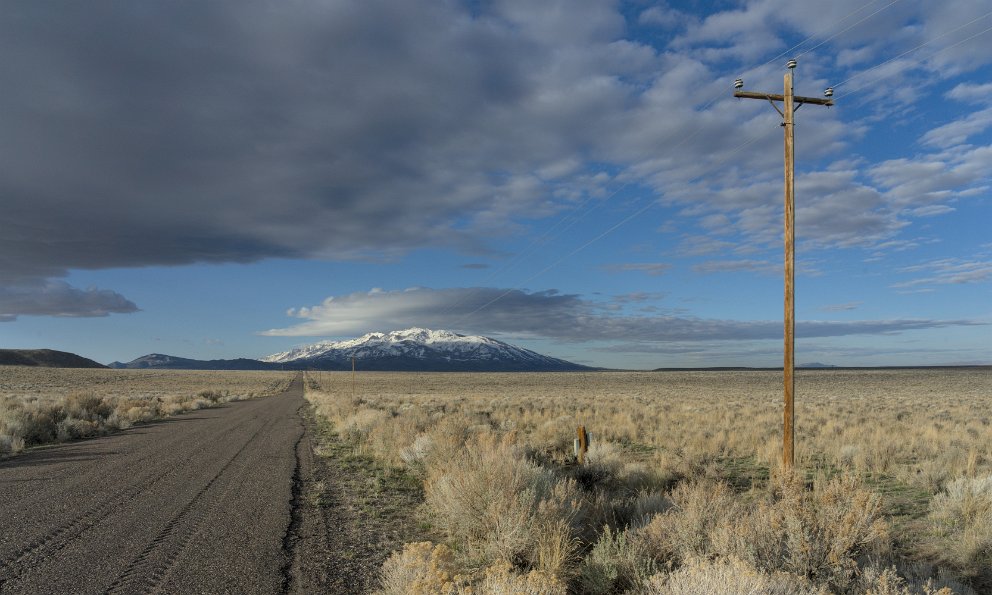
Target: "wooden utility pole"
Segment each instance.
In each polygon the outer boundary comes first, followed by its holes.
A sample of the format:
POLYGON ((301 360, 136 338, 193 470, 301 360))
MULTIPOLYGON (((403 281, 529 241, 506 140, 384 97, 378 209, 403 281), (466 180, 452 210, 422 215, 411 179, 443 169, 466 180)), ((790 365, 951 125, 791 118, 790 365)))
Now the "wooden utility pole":
POLYGON ((797 96, 793 94, 793 73, 796 66, 796 60, 790 60, 787 65, 788 70, 784 77, 784 91, 783 95, 742 91, 743 82, 740 78, 735 81, 735 97, 767 100, 783 116, 784 138, 784 323, 784 364, 783 369, 784 389, 783 466, 787 469, 794 467, 794 423, 795 419, 794 404, 794 382, 795 278, 795 235, 794 231, 795 213, 794 178, 794 113, 802 104, 833 106, 832 87, 825 91, 826 99, 797 96), (779 109, 776 101, 783 102, 783 109, 779 109))

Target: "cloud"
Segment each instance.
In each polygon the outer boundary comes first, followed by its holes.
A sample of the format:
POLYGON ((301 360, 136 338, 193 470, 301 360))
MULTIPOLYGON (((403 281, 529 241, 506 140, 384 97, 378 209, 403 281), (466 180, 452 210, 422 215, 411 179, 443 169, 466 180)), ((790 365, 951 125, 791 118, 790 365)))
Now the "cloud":
POLYGON ((474 270, 480 270, 489 269, 491 265, 484 263, 467 263, 460 266, 460 268, 474 270))
POLYGON ((916 217, 927 217, 940 215, 953 212, 957 209, 946 205, 930 205, 928 206, 920 207, 910 210, 909 214, 916 217))
MULTIPOLYGON (((682 218, 722 237, 706 248, 764 247, 776 236, 781 153, 777 114, 759 102, 737 102, 728 95, 728 82, 742 65, 760 63, 798 35, 819 39, 863 4, 845 0, 824 6, 778 0, 753 0, 701 20, 658 5, 631 16, 642 26, 678 27, 678 38, 629 38, 629 24, 616 0, 511 0, 484 4, 401 0, 354 2, 239 0, 171 2, 136 1, 124 3, 30 2, 10 6, 0 24, 0 113, 4 114, 0 148, 0 282, 25 284, 60 278, 70 270, 253 261, 269 258, 388 259, 428 246, 481 252, 491 236, 517 232, 526 221, 551 216, 622 183, 634 183, 662 205, 687 209, 682 218)), ((892 202, 918 207, 942 202, 935 192, 965 190, 987 170, 988 154, 976 147, 970 154, 949 153, 884 164, 866 180, 846 172, 801 176, 798 184, 820 185, 837 209, 818 203, 800 203, 797 219, 806 240, 832 247, 887 240, 905 226, 892 202)), ((979 3, 955 0, 934 5, 897 6, 829 41, 833 47, 863 48, 860 67, 883 53, 924 42, 979 14, 979 3)), ((865 132, 863 124, 842 122, 835 110, 804 110, 798 149, 811 161, 825 158, 865 132)), ((989 63, 978 38, 932 60, 905 66, 931 80, 989 63)), ((928 146, 946 149, 965 124, 948 123, 930 133, 928 146)), ((752 68, 754 85, 781 84, 781 64, 752 68)), ((831 82, 812 56, 802 84, 821 88, 831 82)), ((972 99, 980 90, 960 85, 950 95, 972 99)))
POLYGON ((692 270, 696 272, 709 274, 714 273, 722 273, 743 271, 765 273, 776 273, 782 271, 782 266, 763 260, 713 260, 693 265, 692 270))
POLYGON ((840 304, 825 305, 819 308, 821 311, 828 312, 834 312, 851 311, 856 309, 864 303, 859 301, 857 302, 851 302, 840 304))
POLYGON ((987 164, 992 157, 992 145, 982 146, 964 146, 939 152, 918 155, 912 158, 901 158, 884 161, 872 167, 867 173, 877 186, 888 212, 895 213, 903 208, 925 206, 945 203, 959 197, 966 197, 970 195, 969 191, 986 183, 988 179, 987 164))
POLYGON ((992 261, 986 260, 967 260, 956 258, 935 260, 903 268, 898 272, 907 273, 923 273, 927 276, 893 284, 892 287, 902 289, 928 285, 967 284, 987 281, 992 278, 992 261))
POLYGON ((992 103, 992 83, 979 84, 965 83, 960 83, 945 95, 949 98, 961 101, 973 103, 984 104, 992 103))
MULTIPOLYGON (((304 320, 290 327, 263 331, 266 336, 352 336, 375 330, 385 331, 414 326, 441 328, 474 333, 548 339, 567 342, 610 341, 645 343, 761 340, 781 337, 782 321, 735 321, 672 315, 643 316, 618 313, 575 294, 562 294, 552 290, 532 293, 494 288, 456 288, 442 289, 412 288, 407 290, 367 292, 328 297, 320 305, 295 309, 295 317, 304 320)), ((797 337, 831 337, 857 335, 893 334, 913 330, 986 324, 978 321, 957 320, 897 319, 869 321, 802 321, 797 324, 797 337)))
POLYGON ((672 29, 687 24, 691 20, 689 16, 682 12, 663 4, 650 7, 641 12, 638 16, 637 22, 642 25, 651 26, 666 29, 672 29))
POLYGON ((664 299, 669 294, 662 292, 634 292, 625 294, 613 296, 612 301, 619 304, 644 303, 642 302, 655 301, 664 299))
POLYGON ((645 273, 650 276, 660 276, 672 268, 672 265, 667 263, 618 263, 604 265, 600 268, 609 272, 628 272, 632 271, 645 273))
POLYGON ((116 292, 94 288, 84 289, 75 288, 63 281, 53 280, 41 283, 33 284, 8 285, 0 288, 0 322, 11 322, 21 315, 68 317, 105 317, 112 313, 133 313, 139 310, 135 304, 116 292))
POLYGON ((983 133, 992 126, 992 108, 974 112, 964 117, 934 129, 926 133, 921 140, 925 144, 945 148, 964 143, 970 138, 983 133))

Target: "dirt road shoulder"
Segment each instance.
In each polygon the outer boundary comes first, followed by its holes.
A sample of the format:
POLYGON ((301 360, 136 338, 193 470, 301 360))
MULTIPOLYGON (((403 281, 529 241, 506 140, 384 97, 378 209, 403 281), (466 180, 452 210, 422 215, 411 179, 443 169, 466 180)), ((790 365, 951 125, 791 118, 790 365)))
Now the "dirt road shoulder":
POLYGON ((379 584, 379 569, 392 552, 401 548, 403 543, 421 538, 425 532, 416 519, 416 512, 422 500, 422 489, 419 481, 400 472, 387 470, 369 458, 355 454, 351 445, 342 442, 327 423, 316 417, 311 407, 307 406, 300 411, 307 431, 297 447, 298 468, 294 491, 294 513, 287 539, 293 557, 287 590, 297 593, 328 592, 347 594, 363 594, 375 591, 379 584))

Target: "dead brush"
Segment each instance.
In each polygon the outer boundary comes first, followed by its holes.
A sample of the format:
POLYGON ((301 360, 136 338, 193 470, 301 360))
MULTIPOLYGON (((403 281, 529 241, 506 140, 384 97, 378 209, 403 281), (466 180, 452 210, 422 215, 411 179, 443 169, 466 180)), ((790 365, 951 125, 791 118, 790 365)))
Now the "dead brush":
POLYGON ((671 506, 666 512, 657 515, 637 533, 640 543, 654 559, 667 566, 676 566, 684 560, 694 557, 714 554, 713 540, 719 527, 735 521, 745 515, 743 504, 726 484, 704 480, 700 481, 690 480, 679 484, 667 495, 671 506))
POLYGON ((247 376, 243 373, 211 372, 143 371, 36 369, 13 367, 0 367, 0 454, 11 454, 32 446, 102 435, 140 423, 237 399, 250 394, 259 395, 270 394, 286 386, 292 375, 264 373, 247 376), (202 384, 218 378, 239 390, 203 389, 202 384), (18 393, 10 392, 16 385, 18 393))
POLYGON ((750 504, 747 496, 733 493, 725 484, 703 481, 683 482, 668 495, 674 506, 635 533, 646 549, 659 561, 674 567, 692 558, 712 556, 736 559, 765 571, 788 572, 843 592, 855 584, 860 565, 872 557, 881 558, 890 554, 887 526, 881 517, 879 496, 865 489, 855 477, 845 476, 819 482, 812 490, 807 490, 803 481, 793 475, 783 475, 767 496, 753 495, 750 504))
POLYGON ((567 595, 566 583, 537 569, 522 574, 507 562, 497 562, 474 575, 458 574, 453 551, 444 544, 436 545, 430 542, 419 542, 405 545, 402 551, 395 553, 383 564, 380 595, 567 595))
POLYGON ((975 478, 962 477, 950 482, 943 492, 934 497, 931 503, 929 516, 932 526, 934 541, 931 545, 933 555, 956 570, 980 590, 992 590, 992 475, 975 478))
POLYGON ((771 569, 783 569, 841 590, 849 588, 854 582, 859 571, 859 564, 873 558, 887 557, 891 551, 887 523, 881 517, 881 496, 865 488, 856 475, 841 475, 831 479, 817 481, 812 490, 806 490, 803 482, 793 475, 785 475, 779 481, 773 494, 774 501, 770 507, 759 509, 769 514, 768 522, 782 527, 785 552, 780 568, 764 560, 761 566, 771 569))
POLYGON ((755 584, 784 585, 843 593, 923 593, 927 580, 975 572, 984 562, 980 530, 951 548, 959 533, 954 523, 934 517, 933 544, 903 542, 897 556, 892 550, 884 517, 914 498, 914 523, 924 522, 916 493, 942 493, 955 477, 983 477, 992 472, 992 423, 974 415, 990 404, 987 371, 800 371, 796 389, 804 396, 797 405, 798 469, 817 478, 811 485, 782 479, 775 471, 781 456, 781 377, 773 373, 586 373, 550 375, 470 374, 367 374, 360 399, 313 391, 307 396, 338 428, 361 409, 379 410, 367 432, 354 435, 374 457, 413 469, 431 493, 435 526, 448 533, 456 567, 474 577, 497 564, 509 564, 515 576, 542 567, 560 567, 556 575, 574 592, 579 590, 578 573, 607 529, 667 570, 694 576, 728 576, 736 563, 761 575, 755 584), (568 534, 579 542, 572 555, 568 539, 553 536, 534 502, 557 507, 548 488, 570 477, 575 481, 560 497, 576 499, 580 514, 547 517, 567 519, 568 534), (571 447, 577 425, 585 425, 596 434, 585 466, 574 465, 571 447), (928 576, 907 574, 906 558, 935 563, 928 576), (473 451, 478 449, 512 453, 513 466, 473 451), (868 478, 887 494, 885 502, 857 478, 868 478), (890 568, 875 584, 867 580, 872 568, 890 568), (694 568, 700 557, 724 565, 719 568, 694 568), (512 442, 481 446, 485 439, 512 442), (494 510, 505 511, 502 521, 494 521, 494 510))
POLYGON ((800 577, 781 572, 769 572, 763 571, 735 558, 717 558, 695 557, 689 559, 675 571, 669 574, 659 573, 650 578, 647 585, 642 591, 643 595, 828 595, 831 593, 825 588, 814 585, 800 577))
POLYGON ((481 568, 499 561, 522 563, 555 576, 567 575, 572 557, 570 550, 583 521, 582 497, 573 481, 558 479, 552 472, 526 460, 511 434, 501 435, 490 433, 478 435, 469 440, 461 456, 429 469, 425 487, 425 503, 437 527, 445 531, 450 538, 463 545, 468 564, 481 568))

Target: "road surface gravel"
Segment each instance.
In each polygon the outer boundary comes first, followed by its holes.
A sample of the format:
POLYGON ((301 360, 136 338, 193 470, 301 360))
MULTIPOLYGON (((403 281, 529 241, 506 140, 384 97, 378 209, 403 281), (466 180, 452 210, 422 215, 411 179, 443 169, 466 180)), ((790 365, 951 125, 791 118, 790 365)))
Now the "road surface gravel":
POLYGON ((294 507, 300 499, 300 453, 304 438, 302 380, 296 379, 285 393, 270 397, 232 403, 141 426, 108 437, 37 449, 0 463, 0 593, 277 593, 294 591, 295 537, 294 507))

